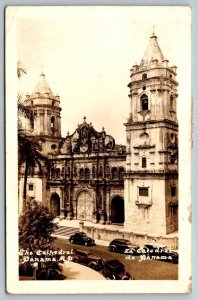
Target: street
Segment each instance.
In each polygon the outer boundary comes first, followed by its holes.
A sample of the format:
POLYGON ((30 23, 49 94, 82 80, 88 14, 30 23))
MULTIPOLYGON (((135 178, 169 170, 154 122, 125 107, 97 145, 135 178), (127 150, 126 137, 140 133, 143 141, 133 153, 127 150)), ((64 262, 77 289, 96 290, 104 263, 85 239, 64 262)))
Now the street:
POLYGON ((178 280, 178 264, 169 263, 169 262, 149 260, 141 260, 139 256, 134 256, 126 254, 116 253, 110 252, 107 247, 102 246, 98 245, 87 247, 79 245, 70 244, 68 240, 59 238, 56 238, 54 242, 60 249, 65 250, 78 249, 87 251, 91 252, 95 255, 107 260, 117 259, 125 265, 125 271, 130 273, 137 280, 178 280))

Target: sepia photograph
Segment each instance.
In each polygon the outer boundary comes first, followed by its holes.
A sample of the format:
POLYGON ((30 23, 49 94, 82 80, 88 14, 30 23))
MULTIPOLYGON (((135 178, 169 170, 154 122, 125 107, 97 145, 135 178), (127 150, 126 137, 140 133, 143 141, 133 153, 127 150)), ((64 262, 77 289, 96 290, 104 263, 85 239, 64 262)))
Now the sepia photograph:
POLYGON ((20 294, 109 293, 191 293, 191 147, 192 108, 191 91, 191 8, 186 6, 81 6, 45 7, 16 6, 6 8, 5 57, 6 75, 6 214, 7 292, 20 294), (121 280, 130 280, 127 284, 121 280))

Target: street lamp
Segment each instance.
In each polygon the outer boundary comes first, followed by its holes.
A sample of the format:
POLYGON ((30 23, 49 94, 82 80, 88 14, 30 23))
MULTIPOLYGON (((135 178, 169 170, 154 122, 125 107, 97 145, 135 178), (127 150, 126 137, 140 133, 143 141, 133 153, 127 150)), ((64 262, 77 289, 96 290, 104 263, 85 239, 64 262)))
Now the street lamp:
POLYGON ((35 281, 36 279, 36 274, 38 267, 38 262, 34 262, 33 265, 34 270, 33 271, 33 277, 35 281))

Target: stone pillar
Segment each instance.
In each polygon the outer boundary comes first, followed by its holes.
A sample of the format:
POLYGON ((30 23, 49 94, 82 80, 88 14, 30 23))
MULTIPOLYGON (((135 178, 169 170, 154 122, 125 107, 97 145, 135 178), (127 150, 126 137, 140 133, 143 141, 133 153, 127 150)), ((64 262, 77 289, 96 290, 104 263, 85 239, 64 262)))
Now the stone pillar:
POLYGON ((79 232, 83 232, 84 224, 83 220, 82 222, 81 220, 79 223, 79 232))
POLYGON ((40 134, 43 134, 44 132, 44 113, 43 109, 40 113, 40 134))
POLYGON ((51 119, 50 121, 51 117, 51 111, 49 110, 47 110, 46 121, 46 133, 47 135, 51 135, 52 134, 51 127, 51 119))
POLYGON ((65 212, 64 197, 64 189, 65 188, 61 187, 61 199, 60 203, 61 201, 60 206, 61 206, 60 211, 60 219, 65 219, 65 212))
POLYGON ((70 185, 70 189, 68 190, 68 194, 67 209, 67 219, 69 220, 73 219, 72 208, 72 188, 70 185))
POLYGON ((96 186, 95 195, 95 199, 93 201, 93 210, 92 221, 93 223, 97 223, 98 221, 98 215, 97 200, 97 196, 98 190, 96 186))
POLYGON ((45 110, 44 113, 44 126, 43 131, 44 129, 44 134, 47 135, 48 133, 48 128, 47 115, 47 110, 45 110))
POLYGON ((107 219, 106 224, 110 224, 111 222, 110 217, 111 219, 111 215, 110 208, 111 210, 110 199, 110 188, 108 188, 110 187, 106 188, 106 207, 107 219))
POLYGON ((106 211, 106 204, 105 206, 106 202, 106 198, 105 187, 104 187, 102 195, 102 209, 100 213, 100 224, 103 224, 103 226, 106 222, 106 214, 107 216, 106 211))

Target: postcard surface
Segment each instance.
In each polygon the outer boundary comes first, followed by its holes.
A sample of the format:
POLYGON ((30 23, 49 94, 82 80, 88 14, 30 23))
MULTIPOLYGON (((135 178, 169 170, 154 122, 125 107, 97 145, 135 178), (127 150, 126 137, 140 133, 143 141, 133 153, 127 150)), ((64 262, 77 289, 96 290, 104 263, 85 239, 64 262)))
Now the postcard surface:
POLYGON ((6 172, 7 254, 7 292, 19 294, 148 293, 191 293, 191 90, 191 11, 189 7, 160 6, 50 7, 27 7, 7 7, 6 12, 6 172))

